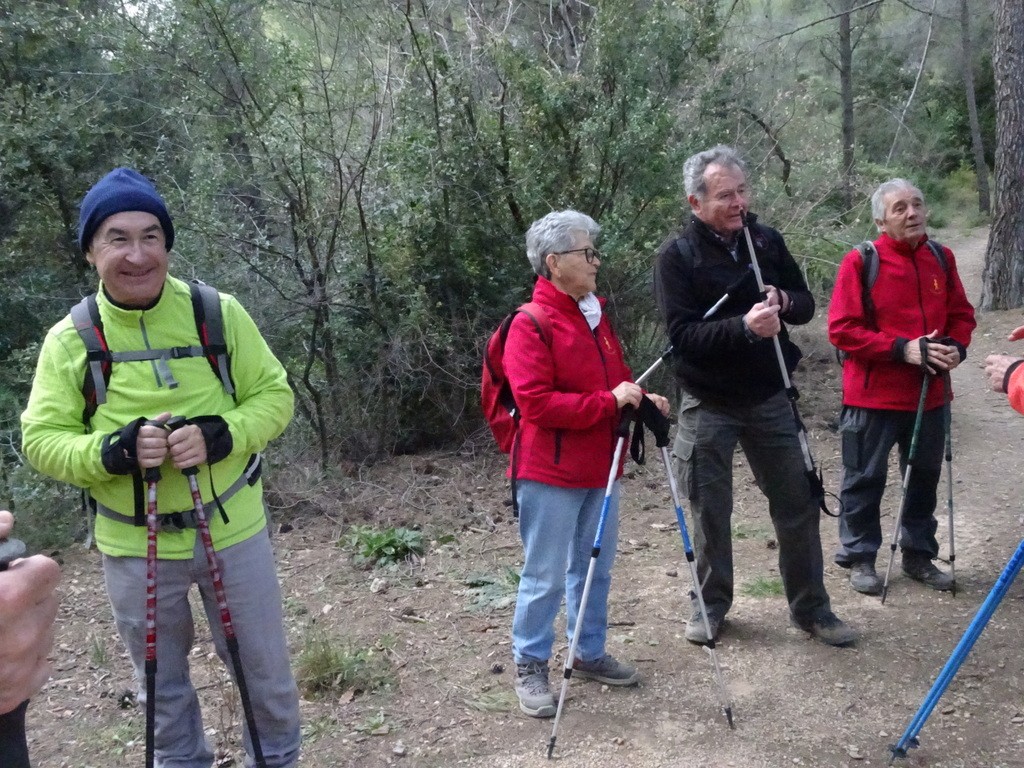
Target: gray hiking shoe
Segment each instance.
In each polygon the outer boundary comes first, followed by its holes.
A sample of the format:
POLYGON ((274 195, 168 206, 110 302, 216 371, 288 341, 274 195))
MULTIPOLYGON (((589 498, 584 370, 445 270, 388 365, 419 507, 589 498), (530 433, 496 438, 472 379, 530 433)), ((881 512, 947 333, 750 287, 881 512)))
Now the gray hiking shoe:
POLYGON ((573 667, 574 674, 580 677, 595 680, 611 686, 629 686, 634 685, 640 680, 640 674, 636 667, 619 661, 609 654, 606 654, 602 657, 594 661, 586 662, 576 657, 573 667))
POLYGON ((532 717, 543 718, 553 717, 556 713, 555 699, 550 689, 549 682, 549 671, 547 662, 534 661, 523 664, 517 664, 517 675, 515 683, 515 688, 521 711, 532 717))
POLYGON ((883 586, 882 581, 879 577, 876 572, 874 563, 868 562, 855 562, 850 567, 849 579, 852 589, 863 594, 874 595, 880 594, 883 586))
POLYGON ((793 619, 793 624, 827 645, 839 647, 853 645, 857 638, 856 632, 838 618, 832 611, 817 617, 808 623, 803 623, 793 619))
POLYGON ((932 589, 939 591, 951 591, 954 581, 952 577, 935 566, 930 558, 926 556, 904 552, 902 560, 902 570, 909 577, 924 584, 932 589))
POLYGON ((709 638, 705 628, 702 614, 699 608, 695 608, 686 626, 684 636, 687 641, 695 644, 706 645, 717 639, 725 618, 710 610, 708 612, 708 622, 711 632, 711 637, 709 638))

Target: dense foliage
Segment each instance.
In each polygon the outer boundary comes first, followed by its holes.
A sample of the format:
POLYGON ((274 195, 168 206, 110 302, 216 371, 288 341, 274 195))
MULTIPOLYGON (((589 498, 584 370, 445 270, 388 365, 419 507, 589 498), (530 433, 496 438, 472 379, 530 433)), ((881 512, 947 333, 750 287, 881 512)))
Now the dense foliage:
MULTIPOLYGON (((171 269, 237 294, 255 317, 288 369, 300 409, 286 446, 322 465, 460 441, 480 428, 476 405, 481 344, 501 316, 527 295, 532 281, 521 240, 530 221, 554 208, 577 207, 603 224, 601 291, 611 296, 633 363, 644 367, 662 343, 648 288, 649 262, 661 239, 681 220, 681 161, 694 150, 723 140, 747 152, 766 218, 786 231, 814 281, 825 286, 844 244, 870 231, 861 201, 878 179, 898 171, 926 181, 959 169, 970 156, 952 0, 942 0, 923 86, 907 107, 929 17, 901 4, 854 13, 859 207, 849 210, 838 203, 838 90, 831 53, 836 27, 817 2, 683 0, 530 0, 513 4, 489 0, 402 0, 326 3, 309 0, 171 0, 124 3, 113 0, 0 0, 0 263, 8 279, 0 304, 0 355, 8 372, 0 384, 3 454, 0 498, 30 506, 40 487, 22 468, 17 427, 39 338, 93 282, 75 243, 78 200, 91 183, 116 164, 131 164, 154 178, 173 211, 178 232, 171 269)), ((991 147, 991 70, 986 50, 975 61, 981 111, 991 147)))

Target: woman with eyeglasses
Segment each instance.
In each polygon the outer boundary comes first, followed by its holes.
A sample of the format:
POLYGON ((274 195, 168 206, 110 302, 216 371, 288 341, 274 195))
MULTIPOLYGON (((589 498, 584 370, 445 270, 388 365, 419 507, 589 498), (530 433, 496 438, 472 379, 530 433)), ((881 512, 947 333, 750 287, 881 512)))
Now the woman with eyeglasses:
MULTIPOLYGON (((554 624, 564 595, 567 603, 567 633, 573 632, 609 477, 620 411, 626 405, 638 406, 644 393, 633 381, 617 337, 603 311, 604 301, 594 294, 601 255, 593 245, 601 229, 592 218, 575 210, 553 212, 533 223, 526 234, 527 256, 537 276, 531 301, 543 308, 542 318, 520 312, 514 318, 506 340, 503 364, 521 415, 518 437, 516 491, 524 558, 513 623, 513 653, 517 667, 515 686, 522 712, 534 717, 553 717, 556 712, 555 699, 549 686, 549 662, 555 637, 554 624)), ((618 686, 634 685, 640 678, 636 667, 619 661, 606 652, 607 602, 617 541, 619 484, 616 478, 612 494, 573 666, 575 675, 618 686)), ((664 396, 647 394, 666 416, 670 407, 664 396)))

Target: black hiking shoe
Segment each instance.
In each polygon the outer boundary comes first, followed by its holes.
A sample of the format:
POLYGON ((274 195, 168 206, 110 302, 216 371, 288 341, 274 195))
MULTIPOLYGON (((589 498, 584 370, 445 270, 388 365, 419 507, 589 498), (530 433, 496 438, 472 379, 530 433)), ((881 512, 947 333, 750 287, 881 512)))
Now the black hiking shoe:
POLYGON ((871 595, 876 595, 881 593, 883 584, 876 572, 874 563, 864 561, 851 564, 849 579, 851 588, 860 593, 871 595))
POLYGON ((611 686, 631 686, 636 684, 641 677, 636 667, 619 661, 609 654, 606 654, 602 657, 594 661, 586 662, 576 657, 573 667, 574 672, 577 676, 598 681, 611 686))
POLYGON ((902 559, 902 570, 909 577, 937 591, 948 591, 952 590, 954 583, 953 577, 937 568, 928 556, 904 551, 902 559))
POLYGON ((725 618, 711 610, 708 611, 708 623, 711 633, 710 639, 706 630, 702 613, 699 608, 694 608, 691 616, 687 623, 684 636, 687 641, 700 645, 707 645, 718 638, 725 618))
POLYGON ((856 632, 830 611, 806 623, 799 622, 795 619, 791 619, 794 626, 810 634, 815 638, 828 645, 832 646, 841 647, 853 645, 857 638, 856 632))
POLYGON ((533 661, 523 664, 517 664, 517 675, 515 683, 515 688, 521 711, 532 717, 541 718, 550 718, 556 714, 556 708, 555 699, 550 689, 549 680, 549 671, 547 662, 533 661))

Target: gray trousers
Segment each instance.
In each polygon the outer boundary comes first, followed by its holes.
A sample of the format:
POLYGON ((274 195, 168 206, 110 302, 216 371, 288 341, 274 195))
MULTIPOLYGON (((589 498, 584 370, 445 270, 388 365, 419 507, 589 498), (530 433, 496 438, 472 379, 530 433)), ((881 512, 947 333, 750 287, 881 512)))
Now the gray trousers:
MULTIPOLYGON (((269 536, 265 529, 246 540, 217 552, 225 591, 264 757, 269 768, 292 768, 298 762, 300 739, 298 692, 290 668, 282 614, 280 593, 269 536)), ((210 768, 215 758, 205 738, 198 698, 190 678, 188 656, 196 636, 188 595, 192 583, 199 586, 217 654, 234 675, 226 645, 221 620, 201 540, 197 535, 195 552, 191 560, 159 560, 157 571, 157 647, 155 751, 156 768, 210 768)), ((145 704, 146 558, 103 556, 103 569, 118 630, 130 654, 140 694, 140 704, 145 704)), ((252 766, 252 750, 243 719, 246 766, 252 766)))
POLYGON ((679 487, 689 500, 694 522, 694 548, 703 597, 709 612, 723 617, 732 605, 734 593, 731 521, 733 502, 733 461, 737 443, 743 450, 758 486, 767 498, 778 544, 779 568, 792 618, 804 626, 832 609, 823 581, 823 559, 819 528, 820 512, 810 493, 792 411, 783 391, 762 403, 751 406, 721 408, 710 406, 685 393, 679 408, 678 428, 673 451, 679 487))
MULTIPOLYGON (((895 411, 844 406, 841 413, 840 426, 844 470, 841 486, 841 513, 839 521, 840 546, 835 555, 835 562, 846 568, 856 562, 874 562, 882 541, 880 506, 885 488, 889 455, 894 445, 898 445, 900 476, 904 476, 909 455, 916 412, 895 411)), ((935 535, 937 524, 935 516, 936 490, 940 477, 945 438, 945 406, 923 412, 906 498, 899 539, 901 548, 932 559, 938 555, 938 544, 935 535)))

